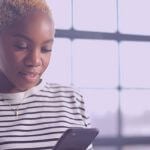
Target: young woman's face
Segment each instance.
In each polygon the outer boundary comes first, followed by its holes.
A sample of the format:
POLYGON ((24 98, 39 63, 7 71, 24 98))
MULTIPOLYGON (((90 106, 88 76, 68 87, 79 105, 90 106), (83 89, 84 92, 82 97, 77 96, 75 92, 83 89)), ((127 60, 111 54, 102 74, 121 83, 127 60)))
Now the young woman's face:
POLYGON ((31 88, 36 85, 39 81, 42 74, 46 69, 48 66, 50 59, 51 53, 54 37, 54 28, 52 20, 49 18, 47 14, 40 12, 35 12, 37 13, 32 13, 24 18, 24 19, 16 21, 14 24, 5 31, 0 35, 0 69, 13 87, 12 88, 17 91, 23 91, 31 88))

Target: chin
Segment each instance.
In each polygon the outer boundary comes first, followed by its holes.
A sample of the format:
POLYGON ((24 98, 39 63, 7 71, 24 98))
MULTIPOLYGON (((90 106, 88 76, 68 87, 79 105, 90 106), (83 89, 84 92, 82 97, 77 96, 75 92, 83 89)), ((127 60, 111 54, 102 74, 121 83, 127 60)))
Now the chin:
POLYGON ((41 79, 38 80, 34 82, 28 82, 22 81, 24 82, 18 82, 20 83, 16 84, 16 88, 15 89, 20 92, 23 92, 32 88, 39 84, 40 80, 41 79))

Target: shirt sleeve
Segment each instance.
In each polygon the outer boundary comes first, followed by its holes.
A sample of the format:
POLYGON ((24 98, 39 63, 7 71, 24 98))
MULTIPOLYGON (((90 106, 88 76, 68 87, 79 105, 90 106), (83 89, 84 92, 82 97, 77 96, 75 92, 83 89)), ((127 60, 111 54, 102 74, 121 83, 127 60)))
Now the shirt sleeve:
MULTIPOLYGON (((82 95, 80 91, 75 91, 77 92, 76 95, 77 93, 76 98, 79 104, 82 109, 83 110, 79 113, 81 113, 85 128, 86 127, 87 128, 91 128, 91 122, 89 114, 88 114, 86 105, 84 96, 82 95)), ((93 146, 91 143, 86 150, 94 150, 93 147, 93 146)))

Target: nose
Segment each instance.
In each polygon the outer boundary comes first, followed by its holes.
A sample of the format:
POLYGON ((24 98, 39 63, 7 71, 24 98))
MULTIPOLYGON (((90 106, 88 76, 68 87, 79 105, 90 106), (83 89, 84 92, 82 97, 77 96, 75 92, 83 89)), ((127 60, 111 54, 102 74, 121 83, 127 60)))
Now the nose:
POLYGON ((41 55, 41 51, 38 49, 33 49, 35 50, 31 50, 28 54, 25 60, 25 65, 31 67, 36 67, 41 66, 42 62, 41 55))

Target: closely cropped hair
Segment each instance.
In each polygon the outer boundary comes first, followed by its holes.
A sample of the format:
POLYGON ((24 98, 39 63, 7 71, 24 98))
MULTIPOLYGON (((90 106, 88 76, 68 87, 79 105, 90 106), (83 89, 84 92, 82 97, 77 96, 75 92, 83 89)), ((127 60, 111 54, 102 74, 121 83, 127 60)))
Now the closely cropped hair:
POLYGON ((52 17, 51 11, 47 4, 45 0, 0 0, 0 32, 6 27, 14 22, 16 18, 22 17, 26 15, 31 11, 35 10, 39 10, 46 13, 51 17, 52 17))

